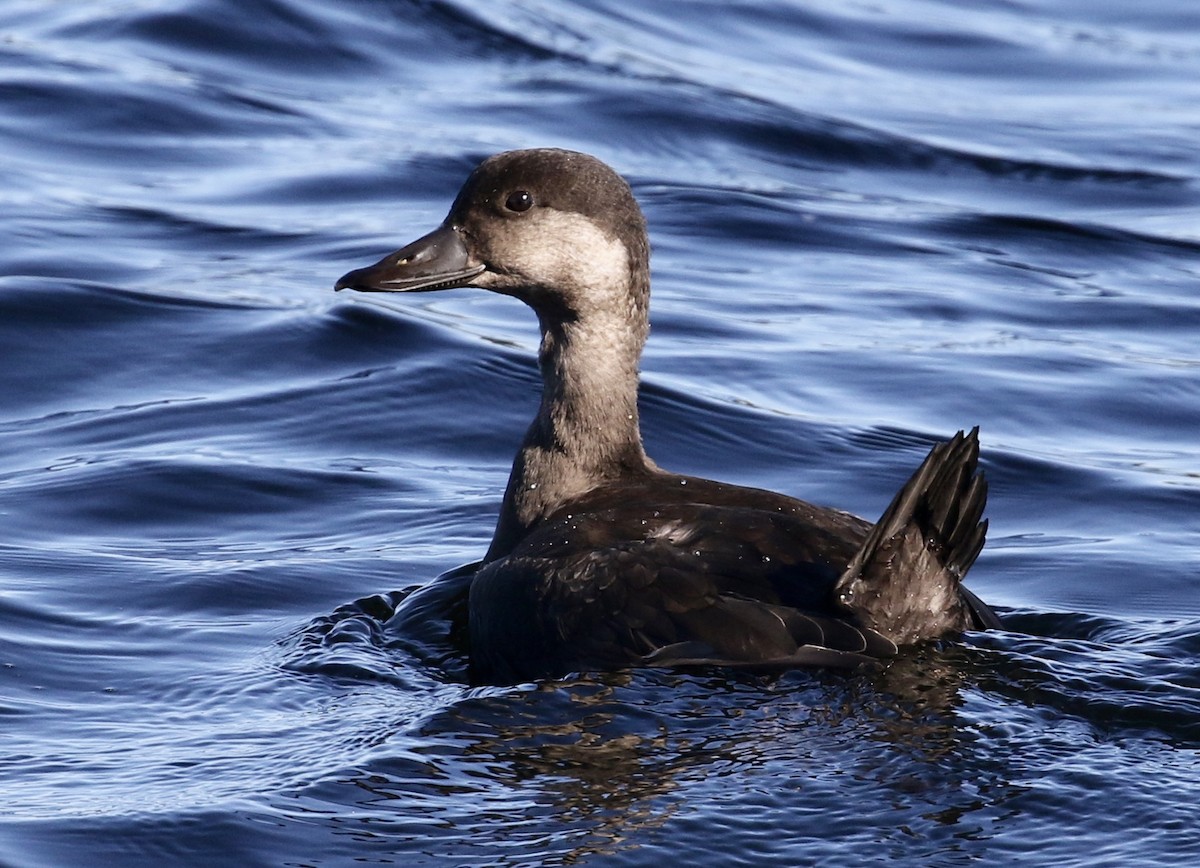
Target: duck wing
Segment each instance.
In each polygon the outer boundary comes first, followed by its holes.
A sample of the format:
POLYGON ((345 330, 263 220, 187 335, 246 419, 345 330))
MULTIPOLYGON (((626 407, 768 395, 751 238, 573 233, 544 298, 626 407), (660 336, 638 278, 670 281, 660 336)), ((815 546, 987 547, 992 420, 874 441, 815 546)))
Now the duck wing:
POLYGON ((896 652, 896 644, 872 630, 853 623, 830 604, 838 569, 795 543, 797 529, 791 517, 757 510, 692 504, 649 512, 658 519, 637 523, 642 535, 634 535, 613 510, 576 516, 540 529, 507 557, 484 566, 475 577, 470 597, 472 679, 483 683, 509 682, 561 675, 571 671, 622 668, 635 665, 674 666, 717 665, 772 670, 809 666, 852 667, 896 652))

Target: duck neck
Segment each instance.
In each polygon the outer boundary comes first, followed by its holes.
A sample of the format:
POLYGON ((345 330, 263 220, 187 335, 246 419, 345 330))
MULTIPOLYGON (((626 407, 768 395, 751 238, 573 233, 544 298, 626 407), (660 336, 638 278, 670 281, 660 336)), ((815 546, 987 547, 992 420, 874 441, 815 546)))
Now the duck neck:
POLYGON ((592 311, 585 315, 553 315, 538 311, 541 334, 539 361, 543 384, 540 408, 514 461, 497 527, 486 561, 506 555, 535 524, 591 490, 621 478, 641 476, 655 469, 643 450, 638 420, 638 363, 648 330, 644 306, 631 311, 592 311))

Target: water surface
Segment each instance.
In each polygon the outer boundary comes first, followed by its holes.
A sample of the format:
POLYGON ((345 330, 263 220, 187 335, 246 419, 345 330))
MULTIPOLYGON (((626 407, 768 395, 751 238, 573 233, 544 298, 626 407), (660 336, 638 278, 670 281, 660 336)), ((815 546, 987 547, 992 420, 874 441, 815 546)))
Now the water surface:
POLYGON ((1200 18, 1190 3, 936 2, 623 3, 135 0, 69 4, 16 0, 0 16, 0 465, 0 863, 7 865, 680 864, 831 865, 1184 865, 1200 859, 1200 470, 1196 447, 1200 418, 1200 18), (484 552, 516 444, 537 403, 536 323, 519 303, 469 290, 394 299, 331 292, 336 277, 435 227, 472 165, 496 150, 549 144, 592 152, 628 176, 651 224, 655 290, 642 396, 646 447, 663 467, 786 492, 875 517, 935 440, 980 424, 992 533, 969 584, 1001 610, 1006 629, 910 653, 877 674, 792 673, 776 681, 719 673, 620 673, 510 688, 468 689, 458 665, 383 627, 404 591, 484 552))

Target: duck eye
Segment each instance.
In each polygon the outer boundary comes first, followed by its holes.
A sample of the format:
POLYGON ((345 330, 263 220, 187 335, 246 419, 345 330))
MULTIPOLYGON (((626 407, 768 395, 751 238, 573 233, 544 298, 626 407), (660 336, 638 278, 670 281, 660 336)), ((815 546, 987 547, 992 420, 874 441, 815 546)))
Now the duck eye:
POLYGON ((505 203, 505 206, 508 210, 519 213, 527 211, 534 205, 534 200, 531 194, 526 191, 517 191, 510 194, 505 203))

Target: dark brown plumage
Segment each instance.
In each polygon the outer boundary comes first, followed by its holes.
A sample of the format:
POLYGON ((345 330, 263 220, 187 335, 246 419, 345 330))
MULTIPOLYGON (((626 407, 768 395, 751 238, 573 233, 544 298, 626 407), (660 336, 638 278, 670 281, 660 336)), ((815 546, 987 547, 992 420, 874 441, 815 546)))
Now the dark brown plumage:
POLYGON ((897 646, 999 624, 993 612, 960 584, 984 543, 986 485, 978 470, 977 431, 936 446, 874 527, 853 516, 775 493, 666 473, 645 456, 637 421, 637 365, 648 330, 649 250, 644 221, 628 186, 609 167, 586 155, 555 149, 503 153, 483 162, 468 179, 441 228, 374 265, 343 276, 336 288, 404 292, 474 286, 519 297, 536 311, 543 337, 539 357, 544 383, 541 405, 516 457, 491 547, 469 583, 468 622, 472 679, 483 683, 509 683, 577 671, 628 667, 712 665, 777 669, 799 666, 847 667, 896 653, 897 646))

